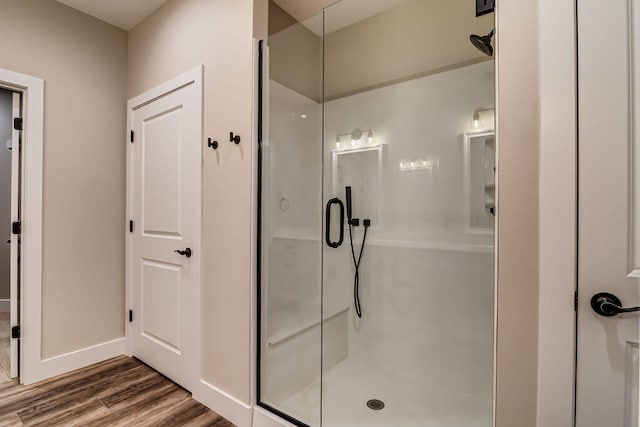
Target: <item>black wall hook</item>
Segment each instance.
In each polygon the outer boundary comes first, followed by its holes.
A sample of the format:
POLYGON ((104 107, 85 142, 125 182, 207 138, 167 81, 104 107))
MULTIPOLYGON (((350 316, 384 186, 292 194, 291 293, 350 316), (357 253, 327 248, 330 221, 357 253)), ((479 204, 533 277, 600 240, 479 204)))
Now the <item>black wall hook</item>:
POLYGON ((238 135, 234 135, 234 133, 232 132, 230 132, 230 142, 234 142, 237 146, 238 143, 239 145, 241 141, 241 137, 238 135))
POLYGON ((208 138, 208 141, 207 146, 215 150, 218 148, 218 141, 212 140, 212 138, 208 138))

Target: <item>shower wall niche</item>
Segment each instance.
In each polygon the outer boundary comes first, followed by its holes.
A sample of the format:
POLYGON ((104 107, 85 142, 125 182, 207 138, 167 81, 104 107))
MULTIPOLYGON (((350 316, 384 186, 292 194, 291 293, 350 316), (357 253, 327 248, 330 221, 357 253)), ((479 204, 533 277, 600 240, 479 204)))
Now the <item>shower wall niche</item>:
POLYGON ((461 2, 442 3, 427 0, 381 1, 377 10, 351 0, 343 0, 312 19, 294 24, 270 35, 263 45, 263 139, 261 146, 260 326, 259 399, 262 406, 300 426, 492 426, 493 376, 494 224, 495 212, 494 62, 469 44, 470 33, 486 34, 494 27, 491 15, 476 19, 461 2), (325 240, 326 227, 336 239, 340 231, 339 209, 334 206, 327 217, 326 202, 337 198, 345 205, 342 245, 334 249, 325 240), (350 188, 353 224, 348 226, 346 186, 350 188), (423 37, 437 37, 441 45, 425 43, 423 37), (356 301, 360 301, 361 317, 357 316, 356 301), (294 71, 306 69, 304 77, 294 71))

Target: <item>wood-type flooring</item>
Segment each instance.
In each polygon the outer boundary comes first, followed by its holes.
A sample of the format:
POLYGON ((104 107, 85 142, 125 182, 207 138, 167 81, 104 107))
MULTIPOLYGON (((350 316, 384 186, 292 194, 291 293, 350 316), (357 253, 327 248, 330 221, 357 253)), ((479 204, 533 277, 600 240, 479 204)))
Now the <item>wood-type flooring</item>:
POLYGON ((0 426, 202 426, 233 427, 234 425, 192 398, 190 393, 138 360, 124 355, 29 386, 23 386, 13 379, 0 384, 0 426))

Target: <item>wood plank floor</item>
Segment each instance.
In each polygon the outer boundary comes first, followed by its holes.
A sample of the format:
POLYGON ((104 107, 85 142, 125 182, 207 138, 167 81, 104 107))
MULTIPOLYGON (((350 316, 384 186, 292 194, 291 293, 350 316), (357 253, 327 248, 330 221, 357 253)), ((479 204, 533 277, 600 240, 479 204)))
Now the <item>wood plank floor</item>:
POLYGON ((234 425, 192 398, 191 394, 138 360, 123 355, 52 379, 28 386, 21 386, 15 381, 0 383, 0 426, 202 426, 233 427, 234 425))
POLYGON ((8 312, 0 312, 0 384, 10 378, 10 342, 9 325, 10 317, 8 312))

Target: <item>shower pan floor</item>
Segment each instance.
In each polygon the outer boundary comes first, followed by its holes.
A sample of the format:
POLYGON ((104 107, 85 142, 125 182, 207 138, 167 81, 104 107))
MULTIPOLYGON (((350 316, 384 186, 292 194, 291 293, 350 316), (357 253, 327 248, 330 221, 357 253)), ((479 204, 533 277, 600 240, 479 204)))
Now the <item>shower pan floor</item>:
MULTIPOLYGON (((324 375, 323 427, 356 427, 360 426, 377 427, 490 427, 492 423, 492 403, 469 394, 453 392, 437 387, 442 384, 430 384, 408 377, 400 377, 394 372, 382 370, 370 363, 346 359, 324 375), (371 399, 381 400, 386 406, 380 410, 373 410, 367 407, 367 402, 371 399)), ((320 381, 317 381, 287 400, 283 406, 289 413, 294 414, 315 427, 311 420, 317 420, 320 406, 320 381)))

